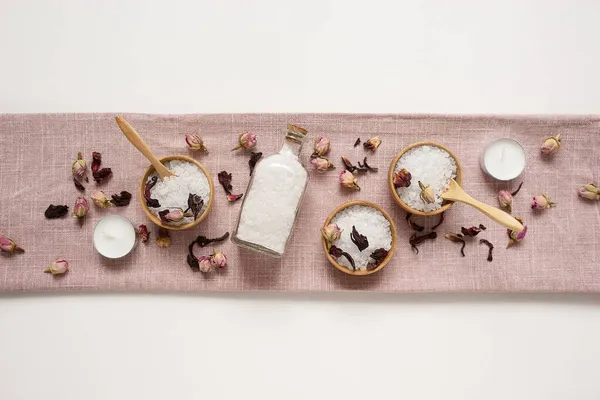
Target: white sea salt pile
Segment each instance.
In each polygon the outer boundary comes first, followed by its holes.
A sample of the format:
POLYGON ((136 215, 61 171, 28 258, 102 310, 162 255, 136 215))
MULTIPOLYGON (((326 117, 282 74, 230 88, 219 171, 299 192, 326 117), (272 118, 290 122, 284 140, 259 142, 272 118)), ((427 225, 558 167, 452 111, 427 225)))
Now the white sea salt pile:
MULTIPOLYGON (((210 196, 210 186, 207 178, 203 171, 196 165, 187 161, 173 160, 165 163, 165 166, 176 175, 166 179, 164 181, 159 178, 155 186, 150 190, 151 198, 157 199, 162 207, 150 209, 158 216, 158 212, 167 209, 180 208, 185 211, 188 207, 188 199, 190 193, 198 195, 204 200, 204 205, 200 211, 199 216, 203 213, 207 206, 210 196)), ((184 217, 180 222, 168 222, 172 225, 182 225, 193 222, 194 217, 184 217)))
POLYGON ((414 209, 427 212, 441 208, 442 202, 441 194, 449 187, 451 179, 456 178, 457 167, 455 161, 448 152, 436 146, 423 145, 410 149, 400 157, 395 167, 395 173, 404 168, 412 175, 411 185, 408 187, 395 188, 402 201, 410 207, 414 209), (420 181, 425 185, 430 185, 435 195, 435 202, 428 204, 424 202, 420 199, 421 190, 417 182, 420 181))
MULTIPOLYGON (((370 256, 375 250, 382 248, 389 251, 392 244, 392 235, 389 221, 385 217, 380 211, 372 207, 360 205, 354 205, 344 209, 335 215, 330 223, 335 224, 342 230, 341 238, 333 244, 352 256, 358 270, 366 270, 369 263, 374 261, 370 256), (361 252, 351 239, 351 234, 353 225, 359 233, 367 237, 369 246, 361 252)), ((351 265, 345 257, 338 257, 337 262, 341 265, 351 269, 351 265)))

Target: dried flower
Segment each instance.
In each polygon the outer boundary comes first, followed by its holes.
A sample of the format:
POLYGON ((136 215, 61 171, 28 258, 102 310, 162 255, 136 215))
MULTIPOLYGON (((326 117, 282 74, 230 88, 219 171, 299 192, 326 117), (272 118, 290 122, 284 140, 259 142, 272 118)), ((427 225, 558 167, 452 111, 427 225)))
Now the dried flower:
POLYGON ((143 243, 147 243, 149 239, 150 233, 146 225, 141 223, 137 229, 137 232, 140 237, 141 242, 143 243))
POLYGON ((360 252, 361 252, 369 246, 368 238, 365 236, 361 234, 356 230, 355 226, 352 226, 352 231, 350 235, 352 242, 356 245, 360 252))
POLYGON ((562 137, 559 133, 558 135, 547 138, 543 143, 541 147, 541 152, 545 155, 552 155, 556 153, 559 149, 561 144, 562 137))
POLYGON ((311 160, 311 162, 317 171, 321 172, 325 172, 329 169, 334 167, 334 165, 325 158, 321 157, 316 157, 311 160))
POLYGON ((226 197, 229 202, 233 202, 238 200, 244 195, 242 194, 236 194, 238 195, 231 194, 227 194, 226 197))
POLYGON ((585 199, 592 200, 600 201, 600 188, 597 187, 593 184, 587 184, 579 189, 578 192, 579 196, 585 199))
POLYGON ((224 254, 219 252, 215 249, 211 258, 211 262, 213 266, 213 267, 221 269, 227 267, 227 258, 224 254))
POLYGON ((492 252, 494 247, 492 243, 485 239, 480 239, 480 244, 486 244, 488 247, 489 248, 487 260, 489 262, 493 261, 493 257, 492 252))
POLYGON ((44 214, 47 219, 52 219, 59 218, 65 216, 68 212, 68 206, 64 205, 53 205, 51 204, 46 210, 44 214))
POLYGON ((158 200, 156 199, 152 199, 151 196, 151 189, 156 185, 158 181, 158 177, 156 176, 152 176, 146 183, 144 189, 144 197, 146 201, 147 206, 150 207, 155 208, 159 208, 160 204, 158 200))
POLYGON ((180 208, 173 208, 175 209, 168 210, 168 209, 157 212, 162 222, 168 223, 171 222, 178 222, 182 221, 186 217, 190 217, 194 215, 189 213, 184 212, 184 210, 180 208))
POLYGON ((378 148, 381 143, 381 138, 380 140, 379 136, 377 136, 370 139, 363 143, 364 148, 368 149, 373 151, 378 148))
POLYGON ((79 152, 77 158, 77 159, 72 165, 72 171, 73 177, 77 180, 81 181, 82 180, 86 177, 87 165, 86 161, 84 160, 83 159, 82 154, 83 153, 79 152))
POLYGON ((239 135, 238 141, 238 145, 231 150, 232 151, 237 150, 241 148, 248 149, 252 148, 256 145, 257 141, 256 135, 253 134, 249 132, 244 132, 239 135))
POLYGON ((419 186, 421 189, 420 197, 423 202, 429 204, 434 203, 435 201, 435 196, 433 191, 430 187, 429 185, 425 185, 420 181, 418 181, 419 186))
POLYGON ((355 142, 353 147, 357 147, 361 142, 360 136, 359 138, 357 138, 355 142))
POLYGON ((256 165, 261 158, 263 153, 261 152, 251 152, 251 154, 249 162, 248 162, 250 170, 250 174, 251 176, 256 165))
POLYGON ((547 196, 548 195, 543 194, 542 195, 534 196, 531 204, 531 208, 536 210, 541 209, 545 209, 553 207, 556 203, 549 200, 551 199, 547 196))
POLYGON ((114 206, 114 205, 106 195, 101 191, 96 191, 91 197, 92 200, 95 205, 101 208, 108 208, 114 206))
POLYGON ((340 239, 342 232, 342 231, 337 224, 330 224, 320 229, 321 233, 327 244, 327 245, 331 245, 332 244, 336 241, 340 239))
POLYGON ((81 184, 83 183, 79 182, 76 178, 73 178, 73 182, 77 190, 82 191, 80 192, 85 192, 85 187, 81 184))
POLYGON ((418 237, 416 233, 409 238, 409 242, 412 248, 412 249, 416 251, 416 254, 419 254, 419 249, 418 251, 417 245, 421 243, 426 240, 430 239, 432 240, 436 238, 437 238, 437 232, 433 231, 433 232, 419 236, 418 237))
POLYGON ((201 256, 198 260, 198 267, 200 271, 200 272, 207 273, 212 271, 213 267, 212 261, 210 256, 201 256))
POLYGON ((315 142, 314 145, 314 152, 312 156, 315 157, 323 156, 327 154, 329 152, 330 148, 330 141, 328 138, 322 137, 318 137, 315 142))
POLYGON ((332 245, 329 249, 329 254, 333 257, 338 258, 344 256, 348 261, 351 265, 353 271, 357 270, 356 269, 355 261, 354 260, 351 256, 351 255, 339 248, 334 245, 332 245))
POLYGON ((100 169, 101 163, 101 153, 97 152, 92 152, 92 164, 91 168, 93 177, 98 184, 112 176, 112 170, 109 168, 104 168, 100 169))
MULTIPOLYGON (((513 230, 507 229, 507 234, 509 238, 509 242, 507 246, 507 249, 516 243, 517 243, 521 241, 525 238, 527 231, 527 226, 524 226, 524 229, 520 232, 515 231, 513 230)), ((521 218, 515 218, 522 224, 524 223, 523 222, 521 218)))
POLYGON ((186 134, 185 136, 185 140, 190 150, 195 151, 201 150, 205 153, 209 153, 207 149, 204 145, 202 138, 197 134, 186 134))
POLYGON ((395 173, 394 176, 393 181, 394 185, 396 188, 403 187, 408 187, 411 185, 411 181, 412 177, 411 173, 404 168, 402 168, 402 169, 395 173))
POLYGON ((171 239, 168 230, 167 230, 163 228, 159 228, 156 240, 157 245, 162 248, 166 248, 170 247, 171 243, 171 239))
POLYGON ((462 243, 461 249, 460 251, 462 256, 465 257, 464 249, 466 245, 466 243, 461 234, 447 233, 443 236, 447 239, 453 242, 460 243, 462 243))
POLYGON ((86 216, 89 209, 89 207, 87 201, 84 197, 77 197, 72 214, 72 217, 77 218, 82 218, 86 216))
POLYGON ((68 270, 69 265, 66 259, 56 259, 43 271, 46 273, 50 273, 54 275, 63 274, 67 272, 68 270))
POLYGON ((354 176, 350 171, 345 170, 340 173, 339 178, 340 185, 344 187, 351 188, 356 190, 360 190, 360 188, 355 177, 354 176))
POLYGON ((380 248, 376 250, 369 256, 374 260, 373 262, 369 262, 367 266, 367 269, 373 269, 380 265, 385 259, 388 255, 389 251, 383 248, 380 248))
POLYGON ((461 227, 461 232, 464 236, 469 237, 474 237, 478 235, 482 230, 483 229, 473 226, 469 228, 461 227))
POLYGON ((360 161, 358 161, 359 170, 364 171, 362 170, 367 170, 373 172, 377 172, 378 170, 378 168, 370 167, 367 163, 367 157, 364 157, 362 165, 360 161))
POLYGON ((188 197, 188 209, 184 211, 186 212, 190 210, 193 215, 194 219, 197 219, 200 212, 204 205, 204 200, 198 195, 190 193, 188 197))
POLYGON ((121 191, 120 194, 114 194, 111 196, 112 198, 111 202, 118 207, 122 207, 127 206, 129 205, 132 197, 132 194, 126 191, 121 191))
POLYGON ((20 248, 13 240, 4 234, 0 232, 0 252, 2 252, 10 254, 19 253, 23 253, 24 249, 20 248))
POLYGON ((507 208, 508 212, 512 212, 512 205, 513 197, 517 195, 521 188, 523 184, 523 182, 521 182, 517 189, 515 191, 511 192, 510 192, 506 190, 501 190, 498 195, 498 200, 500 207, 505 208, 507 208))
POLYGON ((235 195, 231 194, 232 188, 231 182, 232 180, 232 174, 228 173, 226 172, 228 171, 222 171, 218 173, 218 178, 219 182, 222 186, 225 191, 227 196, 227 200, 231 202, 235 201, 242 197, 243 194, 235 195))
POLYGON ((229 237, 229 232, 224 233, 221 237, 213 238, 208 238, 204 236, 201 235, 196 238, 190 245, 190 251, 193 245, 193 244, 197 244, 200 247, 204 247, 211 243, 224 241, 225 240, 229 237))
POLYGON ((406 220, 410 228, 412 229, 420 232, 424 230, 424 226, 419 225, 413 221, 412 220, 413 214, 409 213, 407 213, 406 216, 406 220))

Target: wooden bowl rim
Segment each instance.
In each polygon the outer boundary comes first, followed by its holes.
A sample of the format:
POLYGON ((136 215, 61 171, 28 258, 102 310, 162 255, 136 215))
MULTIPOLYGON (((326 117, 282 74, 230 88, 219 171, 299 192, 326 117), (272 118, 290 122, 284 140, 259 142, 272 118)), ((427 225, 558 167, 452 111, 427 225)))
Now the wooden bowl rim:
POLYGON ((395 157, 390 165, 388 173, 388 185, 393 197, 397 204, 401 206, 406 212, 416 215, 425 216, 433 216, 441 213, 447 210, 452 206, 454 202, 450 201, 439 209, 427 212, 416 210, 410 207, 400 199, 400 197, 397 193, 393 181, 395 166, 402 155, 413 148, 427 145, 431 146, 435 146, 444 150, 454 159, 457 167, 457 173, 456 180, 460 187, 462 184, 462 167, 458 158, 454 153, 445 146, 436 142, 430 141, 423 141, 411 144, 402 149, 395 157))
POLYGON ((163 224, 157 216, 151 212, 145 202, 144 193, 144 187, 149 176, 155 171, 153 166, 151 165, 147 168, 140 182, 139 193, 140 203, 145 214, 153 223, 162 228, 177 231, 192 228, 206 218, 212 206, 214 194, 214 186, 212 178, 207 169, 198 161, 188 156, 180 155, 171 155, 160 158, 159 161, 164 164, 166 162, 173 160, 181 160, 193 163, 201 169, 205 175, 209 183, 210 193, 208 203, 203 213, 194 221, 188 224, 175 226, 173 225, 163 224))
POLYGON ((385 218, 389 221, 392 235, 392 244, 387 256, 380 264, 377 268, 370 270, 362 270, 352 271, 346 267, 339 264, 329 253, 325 239, 321 236, 322 245, 327 258, 331 264, 339 270, 350 275, 357 276, 364 276, 372 274, 384 268, 391 259, 395 251, 397 242, 397 234, 395 225, 389 214, 380 206, 374 203, 362 200, 350 200, 336 207, 328 216, 323 226, 329 225, 332 219, 342 210, 351 206, 357 205, 370 207, 374 208, 383 214, 385 218))

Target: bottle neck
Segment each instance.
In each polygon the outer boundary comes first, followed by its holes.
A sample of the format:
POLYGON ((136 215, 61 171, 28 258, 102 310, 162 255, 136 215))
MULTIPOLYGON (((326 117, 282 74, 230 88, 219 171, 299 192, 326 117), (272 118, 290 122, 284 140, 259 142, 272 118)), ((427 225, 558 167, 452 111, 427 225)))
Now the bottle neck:
POLYGON ((297 126, 292 124, 288 124, 287 131, 284 143, 280 152, 282 154, 289 154, 295 156, 297 159, 301 150, 303 141, 307 132, 306 130, 297 126))
POLYGON ((283 154, 292 155, 297 158, 299 155, 302 147, 302 143, 300 142, 293 141, 287 138, 286 138, 280 151, 280 154, 283 154))

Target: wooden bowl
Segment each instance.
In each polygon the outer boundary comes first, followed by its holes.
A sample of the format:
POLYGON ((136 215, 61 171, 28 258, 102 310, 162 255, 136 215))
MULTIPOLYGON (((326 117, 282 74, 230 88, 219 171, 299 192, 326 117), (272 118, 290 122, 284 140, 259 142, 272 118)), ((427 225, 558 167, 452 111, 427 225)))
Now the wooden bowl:
POLYGON ((154 167, 150 165, 141 179, 139 190, 139 196, 142 208, 146 215, 152 222, 160 227, 170 230, 183 230, 191 228, 195 226, 206 218, 211 208, 214 194, 214 187, 212 177, 206 168, 196 160, 190 157, 181 155, 174 155, 161 158, 159 162, 164 163, 174 160, 186 161, 194 164, 200 168, 205 175, 208 181, 210 189, 210 196, 205 209, 201 215, 191 223, 180 225, 171 225, 162 223, 159 217, 152 213, 146 203, 144 196, 144 187, 150 176, 155 172, 154 167))
POLYGON ((336 259, 329 254, 327 243, 323 237, 321 239, 326 256, 330 263, 339 270, 350 275, 363 276, 372 274, 382 269, 391 259, 394 253, 396 247, 397 239, 396 227, 391 217, 379 206, 370 202, 359 200, 352 200, 354 201, 349 201, 335 208, 325 221, 323 226, 329 225, 334 217, 341 211, 346 208, 355 205, 366 206, 374 208, 383 214, 385 218, 389 221, 392 237, 391 247, 386 258, 375 268, 371 270, 361 270, 353 271, 346 267, 339 264, 336 259))
POLYGON ((424 216, 431 216, 439 214, 447 210, 454 202, 448 201, 444 202, 441 208, 427 212, 416 210, 412 208, 402 201, 396 190, 393 182, 394 178, 394 171, 400 157, 409 150, 424 145, 434 146, 446 151, 454 159, 457 168, 455 181, 460 185, 462 185, 462 168, 460 163, 455 154, 443 145, 433 142, 425 141, 427 142, 419 142, 411 144, 400 151, 391 162, 388 174, 388 185, 394 199, 406 212, 417 215, 424 216))

